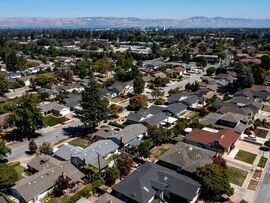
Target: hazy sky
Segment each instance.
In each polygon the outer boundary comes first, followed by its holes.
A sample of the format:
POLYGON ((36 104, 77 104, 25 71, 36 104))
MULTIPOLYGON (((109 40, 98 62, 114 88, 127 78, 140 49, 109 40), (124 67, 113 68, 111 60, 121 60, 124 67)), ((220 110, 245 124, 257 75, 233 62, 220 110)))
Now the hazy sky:
POLYGON ((233 17, 250 18, 263 19, 267 18, 270 19, 270 0, 0 0, 0 18, 7 17, 90 17, 94 16, 111 17, 129 17, 152 18, 173 18, 175 19, 195 16, 218 17, 216 16, 225 17, 233 17))

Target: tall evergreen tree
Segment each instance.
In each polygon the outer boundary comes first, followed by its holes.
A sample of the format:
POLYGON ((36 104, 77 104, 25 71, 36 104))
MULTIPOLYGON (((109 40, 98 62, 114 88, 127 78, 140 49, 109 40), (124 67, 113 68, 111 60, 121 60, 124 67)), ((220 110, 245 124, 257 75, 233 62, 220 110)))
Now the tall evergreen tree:
POLYGON ((95 130, 100 121, 104 120, 107 116, 109 111, 108 106, 108 100, 101 95, 100 88, 98 84, 94 79, 92 73, 90 73, 90 79, 88 85, 82 93, 82 97, 81 104, 82 110, 78 115, 78 116, 88 129, 91 131, 95 130))

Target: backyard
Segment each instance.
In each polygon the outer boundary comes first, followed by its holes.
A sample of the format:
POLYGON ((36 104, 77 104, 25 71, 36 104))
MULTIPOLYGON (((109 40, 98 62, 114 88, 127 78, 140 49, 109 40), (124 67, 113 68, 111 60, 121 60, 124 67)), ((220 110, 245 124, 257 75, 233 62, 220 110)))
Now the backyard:
POLYGON ((241 185, 243 184, 248 173, 248 172, 242 170, 234 167, 228 167, 228 174, 230 182, 239 186, 243 186, 241 185))
POLYGON ((253 164, 254 161, 256 157, 256 154, 251 153, 243 150, 239 150, 235 157, 235 159, 251 164, 253 164))
POLYGON ((174 145, 172 144, 162 144, 162 145, 154 147, 151 151, 150 154, 149 158, 151 161, 155 161, 168 150, 174 145))
POLYGON ((54 126, 58 124, 64 123, 65 122, 69 120, 65 117, 57 117, 50 115, 51 116, 47 116, 43 118, 43 119, 45 126, 50 126, 50 127, 54 126))

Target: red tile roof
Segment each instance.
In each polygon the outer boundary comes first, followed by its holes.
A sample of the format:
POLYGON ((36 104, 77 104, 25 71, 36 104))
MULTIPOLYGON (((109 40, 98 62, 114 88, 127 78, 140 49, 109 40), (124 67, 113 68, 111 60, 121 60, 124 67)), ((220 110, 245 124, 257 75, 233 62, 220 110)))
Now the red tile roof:
POLYGON ((186 139, 191 141, 203 144, 209 145, 214 142, 219 142, 219 145, 226 149, 227 149, 234 143, 239 139, 240 135, 232 130, 233 129, 225 129, 221 130, 217 133, 207 131, 199 129, 195 129, 186 136, 186 139))

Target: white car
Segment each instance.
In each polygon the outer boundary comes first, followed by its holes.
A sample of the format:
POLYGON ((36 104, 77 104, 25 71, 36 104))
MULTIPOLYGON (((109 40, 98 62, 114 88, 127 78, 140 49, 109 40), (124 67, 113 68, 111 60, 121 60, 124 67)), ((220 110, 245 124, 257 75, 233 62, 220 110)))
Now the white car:
POLYGON ((245 136, 244 138, 249 141, 257 141, 257 140, 256 136, 252 135, 247 135, 249 136, 245 136))

